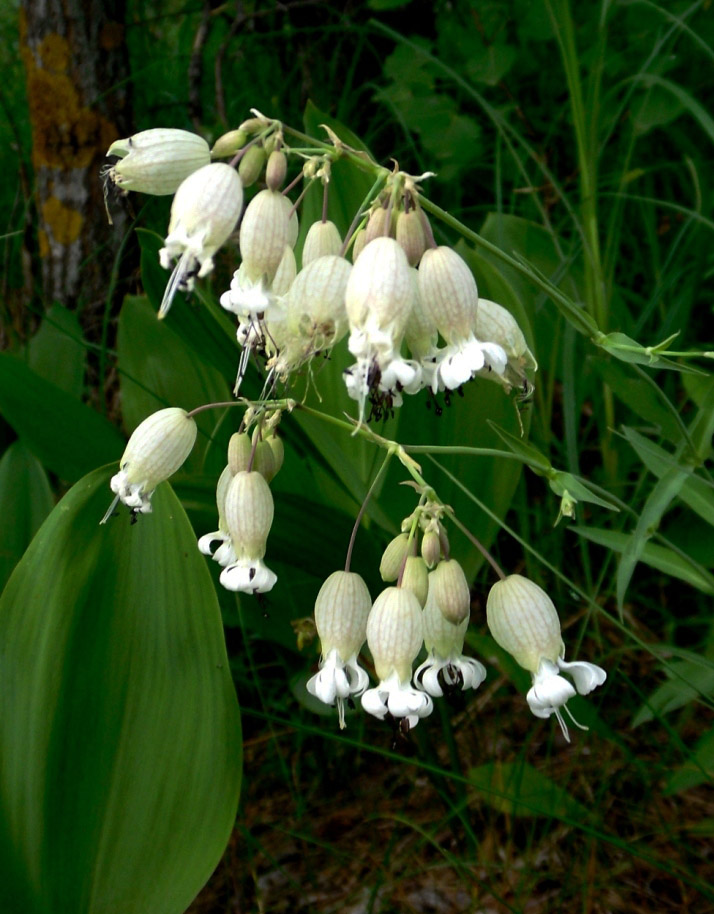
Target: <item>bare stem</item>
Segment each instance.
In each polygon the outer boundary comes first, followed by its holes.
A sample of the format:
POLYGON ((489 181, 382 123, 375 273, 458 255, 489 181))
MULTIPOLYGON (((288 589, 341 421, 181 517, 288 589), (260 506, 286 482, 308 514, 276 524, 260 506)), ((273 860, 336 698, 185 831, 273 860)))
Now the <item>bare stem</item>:
POLYGON ((356 535, 370 498, 379 482, 383 477, 385 473, 392 456, 395 452, 395 448, 389 448, 382 464, 379 470, 375 476, 366 494, 355 521, 348 547, 345 565, 345 571, 349 573, 356 535))

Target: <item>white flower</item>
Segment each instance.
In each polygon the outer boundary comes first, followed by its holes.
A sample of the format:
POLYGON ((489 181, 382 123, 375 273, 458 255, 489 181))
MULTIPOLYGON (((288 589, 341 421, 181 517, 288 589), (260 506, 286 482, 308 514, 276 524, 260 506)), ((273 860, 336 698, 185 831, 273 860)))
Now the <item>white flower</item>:
POLYGON ((112 477, 109 485, 116 496, 102 522, 106 521, 119 500, 138 513, 151 513, 151 497, 157 485, 175 473, 185 461, 191 451, 196 439, 197 431, 196 421, 181 408, 167 408, 154 413, 142 422, 133 432, 121 459, 119 472, 112 477))
POLYGON ((136 191, 156 195, 174 194, 182 182, 191 174, 211 162, 208 144, 204 139, 196 134, 181 129, 165 128, 153 128, 116 141, 109 148, 106 155, 119 157, 118 161, 105 169, 103 173, 122 191, 136 191))
POLYGON ((234 475, 227 489, 224 508, 226 524, 230 535, 231 561, 220 574, 220 583, 229 590, 250 593, 260 593, 270 591, 278 578, 262 561, 265 553, 267 538, 273 521, 274 509, 273 501, 269 486, 261 474, 255 471, 240 471, 234 475))
POLYGON ((507 392, 514 386, 528 391, 532 386, 526 375, 526 371, 535 372, 538 367, 537 363, 527 344, 525 337, 512 314, 505 307, 480 297, 476 317, 475 332, 477 337, 497 344, 503 348, 508 360, 505 372, 501 374, 482 369, 479 374, 504 385, 507 392))
POLYGON ((401 246, 392 238, 378 237, 366 245, 352 269, 345 293, 345 306, 351 332, 347 346, 357 360, 356 365, 346 370, 345 381, 349 395, 359 403, 361 420, 363 420, 366 400, 371 395, 375 414, 401 404, 401 391, 417 392, 421 385, 421 370, 416 362, 402 358, 399 351, 413 300, 413 283, 408 262, 401 246))
POLYGON ((519 575, 511 575, 492 586, 487 603, 488 626, 495 641, 512 655, 516 661, 532 674, 533 686, 526 695, 531 712, 543 719, 555 714, 566 740, 570 741, 568 729, 560 709, 563 708, 576 726, 587 729, 576 722, 565 703, 577 693, 585 695, 606 681, 606 672, 598 666, 584 661, 564 662, 565 651, 557 612, 550 598, 538 585, 519 575), (572 676, 576 688, 560 676, 563 671, 572 676))
POLYGON ((192 291, 196 277, 204 277, 214 268, 213 256, 228 238, 235 226, 242 208, 243 194, 241 181, 235 169, 224 163, 212 163, 197 170, 184 180, 177 190, 172 204, 169 231, 159 253, 161 265, 168 270, 173 260, 177 261, 166 288, 158 316, 163 318, 171 306, 176 290, 192 291))
POLYGON ((474 332, 479 298, 475 280, 466 262, 451 248, 442 246, 425 251, 418 270, 419 290, 424 309, 448 345, 438 353, 431 389, 456 389, 486 366, 500 374, 504 372, 508 359, 501 346, 495 343, 478 341, 474 332))
POLYGON ((426 661, 417 668, 414 678, 417 687, 435 697, 442 697, 445 688, 449 691, 475 689, 483 682, 486 676, 486 670, 477 660, 464 656, 462 652, 465 634, 469 623, 468 615, 456 625, 446 618, 443 610, 438 601, 439 588, 436 584, 435 572, 430 572, 429 577, 429 590, 423 613, 424 623, 424 642, 429 655, 426 661))
POLYGON ((362 696, 362 705, 367 712, 383 720, 389 712, 393 718, 403 718, 409 728, 415 727, 420 719, 430 714, 433 709, 433 703, 430 696, 413 688, 410 683, 413 662, 420 650, 423 640, 423 613, 417 598, 412 592, 402 588, 389 587, 380 594, 373 606, 367 622, 367 641, 374 660, 376 674, 380 681, 377 687, 366 691, 362 696))
POLYGON ((198 539, 198 548, 204 554, 210 556, 223 567, 236 559, 232 554, 231 539, 225 516, 225 501, 227 492, 233 477, 230 466, 227 465, 219 477, 216 492, 216 498, 218 513, 218 530, 204 535, 198 539), (214 547, 213 543, 219 543, 219 547, 214 547))
POLYGON ((337 705, 340 729, 345 727, 344 702, 363 693, 368 684, 368 677, 357 661, 357 656, 365 640, 367 620, 371 606, 371 599, 365 583, 359 575, 351 572, 335 571, 323 584, 315 602, 315 621, 321 645, 320 671, 307 682, 307 688, 310 693, 328 705, 337 705))

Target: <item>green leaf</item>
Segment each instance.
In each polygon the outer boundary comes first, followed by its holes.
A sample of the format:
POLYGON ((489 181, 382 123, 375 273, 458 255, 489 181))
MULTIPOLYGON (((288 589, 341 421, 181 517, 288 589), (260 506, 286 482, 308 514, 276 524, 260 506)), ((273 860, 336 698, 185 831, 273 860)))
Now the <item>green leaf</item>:
POLYGON ((697 743, 690 758, 670 775, 665 788, 665 795, 675 794, 714 780, 714 728, 710 728, 697 743))
MULTIPOLYGON (((665 574, 682 580, 707 594, 714 594, 714 578, 703 569, 699 569, 669 548, 647 542, 639 559, 649 566, 665 574)), ((593 527, 573 526, 569 528, 574 532, 597 544, 617 552, 624 552, 630 540, 629 534, 593 527)))
POLYGON ((614 357, 627 363, 643 365, 648 367, 672 370, 685 374, 704 375, 705 373, 700 370, 681 362, 677 362, 658 354, 658 349, 671 341, 670 339, 654 346, 643 346, 635 340, 621 332, 613 332, 606 334, 599 332, 593 336, 593 342, 614 357))
MULTIPOLYGON (((130 433, 150 414, 167 406, 176 406, 189 410, 206 403, 232 401, 232 394, 224 378, 214 367, 204 361, 163 321, 159 321, 153 308, 145 296, 126 296, 121 310, 118 333, 118 365, 120 373, 122 413, 126 430, 130 433)), ((198 445, 187 462, 185 471, 202 468, 205 454, 211 445, 213 433, 221 412, 210 410, 199 414, 196 418, 199 434, 198 445)), ((240 414, 235 410, 234 421, 223 422, 216 446, 217 452, 214 468, 219 473, 225 464, 228 438, 238 425, 240 414)))
MULTIPOLYGON (((677 458, 633 429, 623 426, 622 431, 626 438, 638 455, 647 469, 660 479, 667 471, 678 466, 677 458)), ((714 487, 705 480, 694 475, 687 475, 679 494, 679 498, 683 501, 696 513, 714 527, 714 487)), ((692 467, 682 466, 681 471, 692 474, 692 467)))
POLYGON ((526 762, 504 763, 495 761, 470 769, 469 778, 488 805, 505 814, 521 817, 562 817, 580 820, 591 819, 591 811, 577 801, 564 789, 526 762))
POLYGON ((678 467, 667 471, 658 481, 650 493, 642 510, 635 528, 624 549, 618 568, 616 585, 618 608, 622 610, 625 595, 634 570, 642 555, 647 542, 656 531, 664 514, 668 509, 673 499, 677 497, 684 483, 687 474, 678 467))
POLYGON ((86 351, 82 341, 82 330, 76 314, 56 303, 45 315, 38 331, 28 344, 28 366, 43 378, 77 399, 81 399, 84 387, 84 375, 86 367, 86 351))
POLYGON ((99 464, 119 459, 125 443, 121 435, 108 420, 58 387, 42 378, 9 353, 0 353, 0 411, 19 436, 39 460, 62 479, 71 482, 99 464))
POLYGON ((656 717, 669 713, 682 707, 701 696, 710 697, 714 694, 714 670, 705 661, 701 663, 691 660, 670 663, 667 673, 670 678, 659 686, 638 711, 631 722, 633 728, 650 721, 656 717))
POLYGON ((4 519, 0 529, 0 593, 4 587, 12 571, 42 523, 52 509, 54 502, 46 473, 37 460, 21 441, 14 441, 0 459, 0 515, 4 519))
POLYGON ((553 468, 548 458, 544 455, 533 445, 522 438, 516 436, 501 428, 494 422, 488 423, 510 451, 522 459, 532 470, 540 475, 549 475, 553 468))
POLYGON ((604 360, 599 357, 588 358, 588 367, 592 367, 620 400, 637 416, 658 426, 663 436, 676 445, 682 437, 681 428, 672 414, 666 410, 652 387, 645 381, 632 375, 632 371, 619 363, 611 360, 604 360))
POLYGON ((166 483, 154 495, 154 513, 131 526, 126 512, 103 527, 98 524, 111 494, 107 485, 113 468, 102 468, 85 477, 64 497, 41 528, 11 578, 0 601, 0 831, 8 835, 22 864, 21 879, 33 896, 33 914, 182 914, 208 878, 221 856, 234 822, 240 782, 241 749, 239 713, 228 665, 215 592, 182 507, 166 483))

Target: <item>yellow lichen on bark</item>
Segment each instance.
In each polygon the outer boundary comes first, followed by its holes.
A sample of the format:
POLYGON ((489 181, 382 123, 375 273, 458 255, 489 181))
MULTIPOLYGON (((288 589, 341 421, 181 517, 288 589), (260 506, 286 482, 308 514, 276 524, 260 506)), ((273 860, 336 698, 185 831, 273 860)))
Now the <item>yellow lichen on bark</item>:
POLYGON ((43 220, 51 233, 54 240, 63 245, 68 245, 76 241, 80 234, 83 221, 81 213, 64 204, 56 197, 51 196, 45 202, 42 207, 43 220))

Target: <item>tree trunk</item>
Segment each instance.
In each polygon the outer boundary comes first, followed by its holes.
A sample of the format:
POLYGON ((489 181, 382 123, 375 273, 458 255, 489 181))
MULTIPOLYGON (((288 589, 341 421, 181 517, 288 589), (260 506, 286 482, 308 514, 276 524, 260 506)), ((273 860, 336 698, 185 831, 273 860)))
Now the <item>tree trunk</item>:
POLYGON ((29 114, 32 127, 41 283, 45 306, 55 301, 83 311, 83 322, 90 337, 96 337, 88 325, 100 323, 111 271, 127 223, 123 212, 116 213, 114 228, 108 226, 99 171, 107 148, 115 138, 129 135, 128 55, 124 38, 125 0, 21 0, 21 51, 26 70, 29 114))

